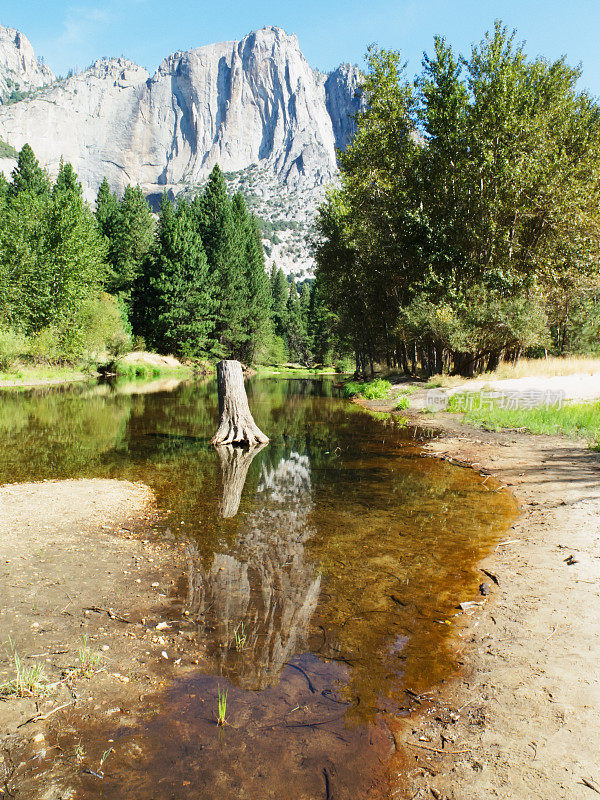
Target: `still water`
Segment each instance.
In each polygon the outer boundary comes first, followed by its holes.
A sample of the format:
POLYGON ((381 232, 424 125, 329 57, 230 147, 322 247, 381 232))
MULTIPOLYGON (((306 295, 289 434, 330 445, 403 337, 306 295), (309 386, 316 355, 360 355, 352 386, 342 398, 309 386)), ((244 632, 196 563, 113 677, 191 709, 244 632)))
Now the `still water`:
POLYGON ((361 798, 386 796, 385 765, 393 749, 390 720, 409 711, 413 697, 456 671, 451 627, 460 601, 477 599, 477 565, 516 515, 513 498, 470 470, 422 456, 419 443, 424 433, 391 421, 388 415, 372 415, 337 397, 330 381, 253 379, 247 388, 257 425, 271 437, 270 444, 257 452, 216 451, 208 443, 217 423, 217 403, 214 383, 181 385, 152 393, 104 386, 3 395, 0 407, 0 483, 50 478, 105 477, 142 481, 153 489, 161 512, 160 535, 184 539, 188 565, 179 587, 180 600, 205 650, 198 668, 167 684, 160 696, 145 701, 117 732, 90 722, 89 737, 117 736, 119 753, 101 784, 91 776, 79 775, 76 797, 166 800, 172 798, 307 798, 361 798), (213 702, 219 690, 227 690, 228 726, 217 729, 213 702))

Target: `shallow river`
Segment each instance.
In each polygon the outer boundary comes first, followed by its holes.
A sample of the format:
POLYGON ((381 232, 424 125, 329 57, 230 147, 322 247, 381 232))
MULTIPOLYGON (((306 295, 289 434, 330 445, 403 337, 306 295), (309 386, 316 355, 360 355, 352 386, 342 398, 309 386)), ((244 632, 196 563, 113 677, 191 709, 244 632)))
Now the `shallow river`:
POLYGON ((372 415, 337 397, 331 383, 323 381, 254 379, 248 386, 250 404, 259 427, 271 437, 271 443, 258 453, 217 452, 207 443, 217 425, 214 383, 177 386, 170 391, 130 393, 104 386, 5 394, 0 405, 0 483, 81 476, 142 480, 154 490, 163 517, 159 527, 166 538, 185 537, 189 567, 180 587, 181 601, 207 646, 197 670, 167 686, 152 712, 118 731, 119 742, 135 741, 138 751, 114 764, 102 784, 84 778, 79 797, 165 800, 169 798, 307 798, 362 798, 385 795, 385 768, 393 747, 390 720, 414 708, 414 697, 457 671, 452 629, 459 601, 479 599, 477 564, 504 532, 516 512, 513 498, 473 471, 422 455, 419 443, 427 433, 391 421, 388 415, 372 415), (227 725, 219 730, 214 715, 217 691, 227 691, 227 725))

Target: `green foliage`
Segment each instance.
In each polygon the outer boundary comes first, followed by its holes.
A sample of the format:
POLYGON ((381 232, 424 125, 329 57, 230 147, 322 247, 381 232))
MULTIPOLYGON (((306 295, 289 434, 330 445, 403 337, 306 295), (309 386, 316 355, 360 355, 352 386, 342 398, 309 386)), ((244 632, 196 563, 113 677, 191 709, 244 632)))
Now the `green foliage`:
POLYGON ((30 338, 31 354, 36 354, 40 345, 43 353, 73 353, 81 350, 82 332, 82 314, 89 300, 96 295, 104 276, 104 250, 92 215, 81 196, 81 188, 70 164, 61 164, 57 180, 51 189, 47 175, 40 169, 30 146, 24 145, 0 210, 0 325, 30 338))
POLYGON ((322 238, 317 248, 317 279, 334 314, 337 333, 351 341, 363 373, 368 363, 378 359, 413 371, 420 364, 428 374, 448 369, 469 375, 529 347, 548 346, 548 298, 560 286, 567 292, 585 276, 596 283, 600 264, 600 106, 576 85, 581 72, 560 61, 528 60, 523 49, 499 22, 466 58, 456 55, 443 38, 435 37, 433 55, 424 57, 422 73, 414 83, 407 80, 399 53, 370 49, 364 88, 369 104, 359 117, 357 133, 346 153, 341 154, 342 184, 321 208, 318 224, 322 238))
POLYGON ((142 266, 154 242, 155 224, 150 208, 140 187, 127 186, 120 202, 110 191, 108 183, 105 178, 99 189, 96 204, 96 218, 100 231, 107 240, 108 248, 107 259, 109 266, 106 281, 106 290, 121 297, 128 303, 130 302, 132 289, 142 270, 142 266))
POLYGON ((215 325, 217 288, 216 277, 210 270, 193 208, 184 201, 174 208, 167 194, 162 199, 156 244, 148 257, 136 287, 134 307, 134 320, 136 332, 141 333, 149 344, 159 351, 188 356, 199 356, 211 350, 215 325))
POLYGON ((15 331, 9 328, 4 329, 0 328, 0 372, 10 371, 14 366, 19 357, 27 353, 29 345, 27 338, 22 334, 15 331))
POLYGON ((391 383, 383 379, 374 379, 376 380, 365 382, 349 381, 344 386, 342 390, 344 397, 354 397, 358 396, 369 400, 378 399, 386 399, 391 389, 391 383))

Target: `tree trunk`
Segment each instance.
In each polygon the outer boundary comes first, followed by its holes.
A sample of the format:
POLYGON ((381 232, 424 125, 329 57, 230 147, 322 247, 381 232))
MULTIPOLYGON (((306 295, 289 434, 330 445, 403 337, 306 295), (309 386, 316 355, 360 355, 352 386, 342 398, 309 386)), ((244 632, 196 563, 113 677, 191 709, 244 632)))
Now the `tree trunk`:
POLYGON ((239 361, 231 360, 222 360, 217 365, 217 374, 220 418, 219 427, 210 442, 215 445, 241 445, 251 447, 263 443, 268 443, 269 439, 256 425, 251 414, 244 385, 242 368, 239 361))
POLYGON ((222 518, 232 518, 237 514, 248 470, 254 458, 266 445, 260 444, 249 449, 224 445, 218 446, 217 451, 221 465, 223 484, 223 493, 219 511, 222 518))

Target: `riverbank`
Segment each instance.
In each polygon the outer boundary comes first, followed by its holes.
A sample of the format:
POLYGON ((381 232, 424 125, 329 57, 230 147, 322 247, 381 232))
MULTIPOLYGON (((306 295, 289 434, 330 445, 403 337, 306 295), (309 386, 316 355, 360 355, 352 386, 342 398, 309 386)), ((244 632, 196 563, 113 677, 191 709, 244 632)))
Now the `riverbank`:
MULTIPOLYGON (((423 415, 412 412, 410 421, 437 431, 425 448, 426 455, 469 464, 483 475, 496 476, 519 499, 522 513, 507 537, 481 565, 482 602, 469 617, 457 609, 457 646, 463 673, 421 699, 417 712, 396 730, 398 754, 393 797, 486 800, 492 797, 508 800, 584 800, 600 792, 600 766, 597 760, 597 744, 600 728, 600 457, 582 441, 523 433, 486 431, 462 425, 460 416, 444 413, 423 415)), ((385 403, 361 401, 362 406, 385 411, 385 403)))

